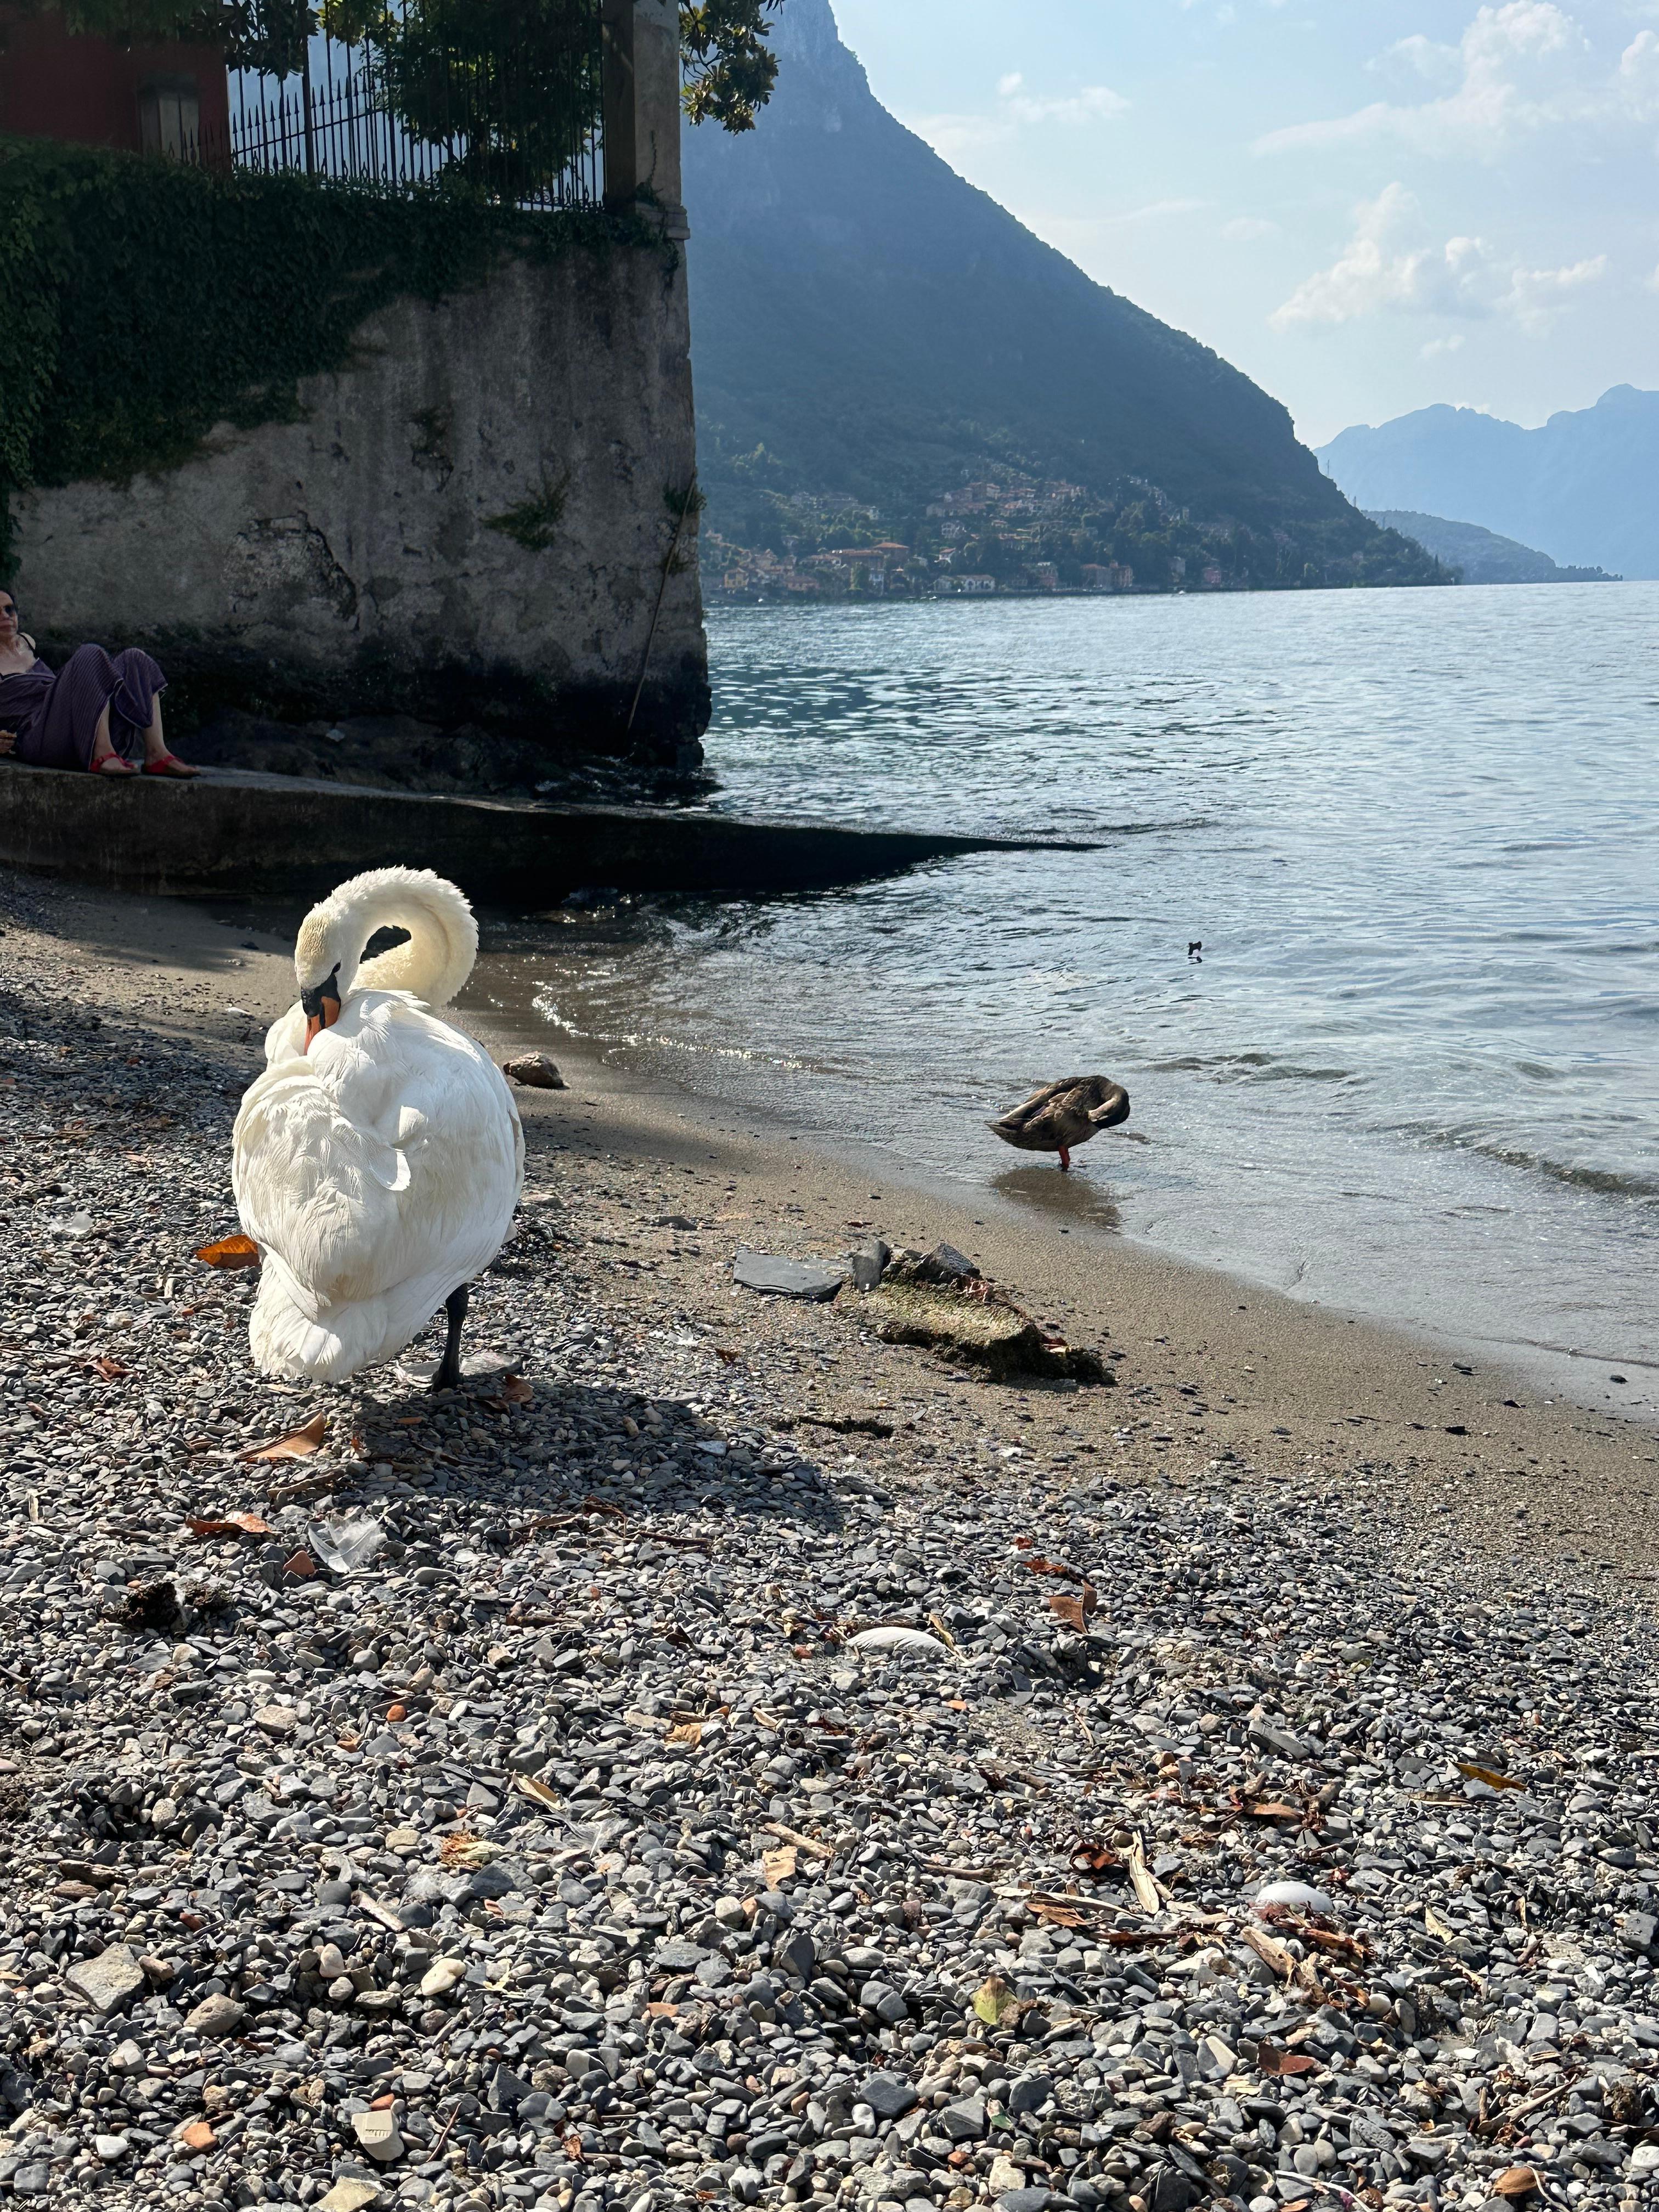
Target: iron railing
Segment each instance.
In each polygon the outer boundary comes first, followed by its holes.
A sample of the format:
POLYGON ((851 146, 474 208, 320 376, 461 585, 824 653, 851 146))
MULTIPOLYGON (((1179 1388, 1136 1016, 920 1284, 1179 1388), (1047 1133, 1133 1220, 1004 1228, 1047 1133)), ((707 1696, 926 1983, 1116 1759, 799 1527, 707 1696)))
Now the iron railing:
POLYGON ((492 51, 465 35, 441 35, 446 21, 465 24, 465 0, 396 0, 386 36, 349 44, 319 35, 308 41, 303 68, 283 78, 234 69, 228 76, 228 129, 181 130, 179 153, 210 167, 299 173, 410 190, 460 185, 496 201, 539 210, 596 207, 603 202, 602 58, 599 0, 566 0, 554 29, 547 28, 548 9, 525 11, 543 24, 538 35, 492 51))

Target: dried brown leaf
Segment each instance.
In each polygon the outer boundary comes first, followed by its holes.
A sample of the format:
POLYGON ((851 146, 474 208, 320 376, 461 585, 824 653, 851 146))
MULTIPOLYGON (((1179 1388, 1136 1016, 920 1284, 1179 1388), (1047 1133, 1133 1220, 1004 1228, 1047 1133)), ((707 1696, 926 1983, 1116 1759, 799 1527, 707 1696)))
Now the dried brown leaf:
POLYGON ((1287 1981, 1294 1978, 1298 1962, 1285 1944, 1252 1927, 1244 1927, 1240 1931, 1242 1938, 1274 1972, 1283 1975, 1287 1981))
POLYGON ((1493 2194, 1514 2200, 1531 2196, 1539 2192, 1540 2185, 1538 2174, 1532 2166, 1517 2165, 1510 2167, 1496 2178, 1490 2185, 1493 2194))
POLYGON ((1259 2069, 1265 2076, 1293 2076, 1317 2070, 1320 2062, 1310 2054, 1285 2052, 1265 2043, 1260 2047, 1257 2062, 1259 2069))
POLYGON ((682 1745, 692 1748, 701 1746, 703 1723, 699 1720, 680 1722, 670 1729, 665 1739, 667 1745, 682 1745))
POLYGON ((1001 1977, 993 1974, 975 1991, 971 2001, 972 2009, 978 2019, 987 2026, 996 2027, 1006 2018, 1018 2015, 1022 2005, 1010 1985, 1001 1977))
POLYGON ((1073 1871, 1091 1876, 1098 1876, 1122 1869, 1124 1863, 1120 1856, 1103 1845, 1085 1842, 1074 1848, 1070 1862, 1073 1871))
POLYGON ((272 1536, 275 1532, 269 1523, 254 1513, 243 1511, 230 1514, 221 1518, 187 1516, 187 1524, 192 1534, 199 1538, 231 1534, 264 1538, 272 1536))
POLYGON ((1457 1771, 1465 1777, 1498 1790, 1524 1791, 1527 1786, 1525 1783, 1497 1771, 1475 1763, 1458 1762, 1457 1771))
POLYGON ((514 1372, 509 1372, 503 1376, 501 1385, 501 1396, 510 1404, 526 1405, 533 1402, 535 1395, 533 1386, 521 1376, 514 1372))
POLYGON ((246 1451, 240 1456, 244 1462, 275 1461, 307 1456, 316 1452, 325 1441, 327 1426, 326 1416, 319 1413, 304 1426, 266 1445, 246 1451))
POLYGON ((774 1887, 781 1881, 792 1877, 798 1872, 799 1853, 794 1845, 783 1845, 763 1854, 762 1865, 763 1874, 769 1883, 774 1887))
POLYGON ((198 1249, 194 1255, 197 1259, 214 1268, 224 1271, 257 1267, 262 1263, 259 1247, 247 1236, 238 1233, 198 1249))
POLYGON ((489 1863, 495 1855, 493 1846, 464 1831, 459 1831, 445 1837, 440 1845, 440 1863, 447 1868, 476 1867, 489 1863))

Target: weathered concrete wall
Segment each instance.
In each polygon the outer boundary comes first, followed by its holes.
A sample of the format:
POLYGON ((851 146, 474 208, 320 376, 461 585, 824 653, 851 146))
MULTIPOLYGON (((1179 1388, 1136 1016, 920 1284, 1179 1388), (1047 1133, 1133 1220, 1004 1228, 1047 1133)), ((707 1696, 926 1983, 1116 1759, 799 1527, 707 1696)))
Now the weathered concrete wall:
POLYGON ((547 265, 514 263, 473 291, 433 304, 405 298, 364 325, 351 366, 301 385, 301 419, 244 432, 222 426, 204 453, 167 475, 36 492, 20 500, 18 597, 27 627, 44 641, 145 644, 200 709, 229 704, 287 716, 400 713, 542 738, 555 754, 575 746, 694 764, 708 708, 694 523, 688 523, 665 595, 633 738, 623 732, 675 525, 665 496, 693 483, 695 447, 684 254, 677 246, 614 243, 572 246, 547 265), (527 546, 497 524, 514 512, 546 542, 527 546))

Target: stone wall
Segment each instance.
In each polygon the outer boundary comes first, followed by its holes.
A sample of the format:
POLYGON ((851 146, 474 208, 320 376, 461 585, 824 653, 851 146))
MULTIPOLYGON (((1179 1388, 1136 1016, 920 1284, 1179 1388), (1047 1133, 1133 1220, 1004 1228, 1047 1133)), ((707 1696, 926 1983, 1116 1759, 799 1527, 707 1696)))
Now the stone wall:
POLYGON ((684 248, 666 236, 659 243, 575 244, 544 266, 514 262, 470 292, 433 304, 406 297, 363 325, 350 366, 301 385, 299 419, 243 432, 222 425, 200 455, 167 475, 33 492, 16 501, 21 562, 15 586, 27 627, 51 646, 142 643, 157 653, 193 719, 267 717, 322 728, 347 718, 402 716, 470 732, 474 757, 496 747, 532 763, 544 750, 551 769, 574 751, 631 755, 684 769, 696 763, 708 709, 706 657, 692 518, 663 588, 675 520, 668 501, 692 485, 696 465, 684 248), (662 605, 633 732, 625 728, 660 587, 662 605))

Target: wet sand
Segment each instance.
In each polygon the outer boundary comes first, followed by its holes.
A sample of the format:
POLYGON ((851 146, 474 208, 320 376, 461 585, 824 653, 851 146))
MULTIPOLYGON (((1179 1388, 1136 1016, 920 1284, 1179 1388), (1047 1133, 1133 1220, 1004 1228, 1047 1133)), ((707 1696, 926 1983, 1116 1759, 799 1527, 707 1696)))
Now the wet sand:
MULTIPOLYGON (((534 1186, 538 1164, 556 1158, 569 1212, 565 1234, 604 1277, 607 1300, 641 1330, 690 1316, 722 1324, 735 1358, 775 1363, 779 1419, 865 1422, 855 1441, 878 1461, 887 1448, 870 1428, 908 1428, 907 1449, 927 1449, 907 1400, 980 1449, 1043 1458, 1062 1480, 1071 1469, 1180 1486, 1218 1463, 1267 1483, 1316 1471, 1341 1488, 1373 1489, 1405 1520, 1474 1540, 1511 1559, 1517 1587, 1565 1574, 1606 1574, 1609 1587, 1659 1582, 1659 1437, 1598 1402, 1612 1386, 1586 1372, 1582 1402, 1550 1401, 1522 1379, 1480 1358, 1168 1260, 1106 1233, 1111 1137, 1096 1140, 1069 1179, 1040 1160, 1010 1169, 1018 1183, 970 1209, 952 1194, 906 1182, 659 1082, 602 1063, 497 1006, 488 958, 461 1003, 462 1018, 501 1059, 530 1047, 554 1052, 571 1085, 565 1092, 520 1092, 534 1186), (955 1243, 1068 1341, 1116 1352, 1117 1389, 1015 1388, 976 1380, 921 1352, 885 1346, 860 1328, 855 1294, 811 1310, 734 1290, 730 1263, 739 1243, 802 1256, 837 1255, 872 1231, 896 1244, 955 1243), (692 1232, 663 1225, 671 1209, 699 1224, 692 1232)), ((7 929, 42 989, 226 1052, 228 1084, 240 1082, 265 1024, 294 1000, 287 918, 75 889, 14 877, 21 907, 7 929)), ((202 1165, 225 1182, 228 1226, 228 1162, 202 1165)))

